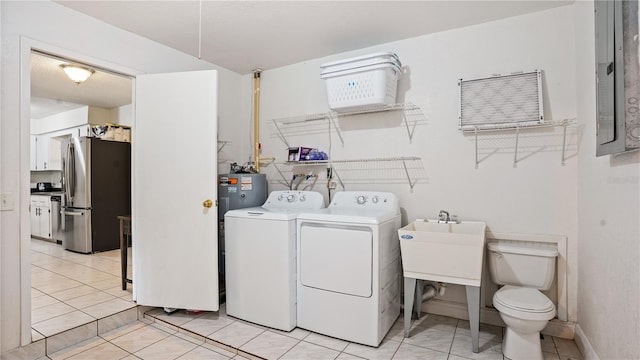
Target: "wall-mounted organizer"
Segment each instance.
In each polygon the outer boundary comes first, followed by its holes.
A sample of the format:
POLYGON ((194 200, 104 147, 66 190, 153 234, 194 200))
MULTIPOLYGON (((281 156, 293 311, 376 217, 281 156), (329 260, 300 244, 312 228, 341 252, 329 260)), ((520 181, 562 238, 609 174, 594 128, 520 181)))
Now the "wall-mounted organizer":
MULTIPOLYGON (((424 167, 420 158, 416 157, 390 157, 388 158, 349 159, 333 159, 317 161, 303 161, 274 163, 276 169, 282 179, 279 183, 290 186, 290 176, 285 176, 285 172, 292 175, 302 173, 294 169, 306 166, 322 166, 328 169, 332 176, 344 190, 346 184, 371 183, 408 183, 411 191, 417 183, 427 180, 424 167), (282 170, 285 164, 290 170, 282 170)), ((401 112, 401 123, 406 129, 408 139, 411 143, 417 125, 426 122, 426 118, 419 107, 410 103, 383 105, 351 112, 327 112, 272 120, 275 130, 274 136, 280 139, 287 147, 291 149, 290 137, 335 132, 344 147, 344 139, 339 124, 341 119, 354 116, 365 116, 369 114, 389 112, 401 112)))
POLYGON ((345 145, 340 130, 336 124, 336 117, 330 112, 326 112, 285 118, 273 119, 271 121, 276 131, 275 135, 289 148, 293 147, 289 144, 289 138, 296 136, 309 135, 336 131, 342 145, 345 145))
POLYGON ((475 145, 475 168, 479 168, 479 163, 495 153, 507 151, 513 151, 513 167, 517 167, 519 162, 536 153, 544 151, 561 151, 561 165, 564 166, 568 157, 567 152, 571 149, 577 151, 579 134, 575 119, 563 119, 565 120, 551 121, 547 120, 543 124, 535 126, 517 126, 510 128, 481 129, 477 127, 470 130, 464 130, 464 134, 472 134, 475 145), (522 155, 525 149, 527 154, 522 155), (485 157, 480 157, 483 152, 485 157), (570 142, 570 138, 576 141, 570 142), (485 146, 481 147, 484 142, 485 146))
POLYGON ((419 107, 411 103, 401 103, 389 105, 379 106, 374 108, 350 112, 344 112, 338 113, 333 111, 285 118, 273 119, 271 121, 276 130, 275 134, 287 147, 291 147, 288 139, 294 136, 307 135, 335 131, 342 145, 345 145, 339 125, 338 119, 360 115, 387 112, 401 112, 402 116, 402 122, 407 131, 409 142, 411 142, 417 125, 425 122, 426 118, 419 107))
POLYGON ((275 167, 282 179, 279 183, 289 186, 292 176, 286 176, 285 173, 297 174, 306 172, 299 169, 310 166, 326 168, 343 190, 346 190, 346 184, 384 184, 407 183, 412 191, 415 185, 419 182, 427 182, 427 176, 421 158, 417 157, 390 157, 388 158, 376 158, 358 159, 338 160, 304 161, 274 163, 275 167), (283 167, 288 167, 290 170, 283 170, 283 167))

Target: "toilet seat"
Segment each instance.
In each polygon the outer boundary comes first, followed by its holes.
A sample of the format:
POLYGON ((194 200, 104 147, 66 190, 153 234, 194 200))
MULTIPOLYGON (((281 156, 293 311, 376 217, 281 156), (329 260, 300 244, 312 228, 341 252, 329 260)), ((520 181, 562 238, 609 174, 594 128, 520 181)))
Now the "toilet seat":
POLYGON ((525 320, 539 320, 544 321, 552 319, 556 314, 556 308, 552 301, 537 289, 505 285, 493 295, 493 306, 501 313, 525 320))

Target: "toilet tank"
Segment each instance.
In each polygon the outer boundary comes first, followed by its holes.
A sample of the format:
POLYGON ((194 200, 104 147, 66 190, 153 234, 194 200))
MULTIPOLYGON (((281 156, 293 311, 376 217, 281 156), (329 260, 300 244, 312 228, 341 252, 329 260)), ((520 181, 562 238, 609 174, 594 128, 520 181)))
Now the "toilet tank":
POLYGON ((520 286, 536 288, 540 290, 548 290, 551 286, 553 282, 555 273, 555 265, 558 252, 556 248, 538 246, 511 242, 491 242, 487 244, 489 255, 489 268, 492 279, 496 284, 520 286))

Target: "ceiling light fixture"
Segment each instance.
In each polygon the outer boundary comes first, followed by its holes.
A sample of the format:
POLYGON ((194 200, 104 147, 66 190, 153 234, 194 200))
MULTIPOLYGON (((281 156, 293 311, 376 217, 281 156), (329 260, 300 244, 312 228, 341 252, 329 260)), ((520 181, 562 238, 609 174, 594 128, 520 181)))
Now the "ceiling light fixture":
POLYGON ((95 73, 95 70, 83 66, 77 65, 67 64, 63 64, 59 66, 67 75, 69 78, 77 84, 79 84, 85 81, 92 75, 95 73))

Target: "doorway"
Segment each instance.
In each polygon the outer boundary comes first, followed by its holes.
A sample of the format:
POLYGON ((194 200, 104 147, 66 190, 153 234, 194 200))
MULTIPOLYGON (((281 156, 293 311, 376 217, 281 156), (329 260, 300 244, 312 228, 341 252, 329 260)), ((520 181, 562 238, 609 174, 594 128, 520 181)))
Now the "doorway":
MULTIPOLYGON (((64 206, 64 147, 70 138, 92 138, 100 141, 125 142, 131 138, 123 130, 130 130, 133 123, 132 94, 132 77, 38 51, 32 51, 30 55, 30 119, 30 160, 31 218, 30 257, 31 291, 31 340, 34 341, 137 306, 131 300, 131 285, 122 291, 120 261, 119 238, 112 239, 118 248, 100 252, 85 254, 65 249, 65 236, 69 236, 70 226, 65 227, 64 212, 54 205, 60 200, 64 206), (74 83, 59 67, 63 64, 77 64, 90 68, 94 71, 84 83, 74 83)), ((118 227, 118 220, 113 216, 113 226, 118 227)))

